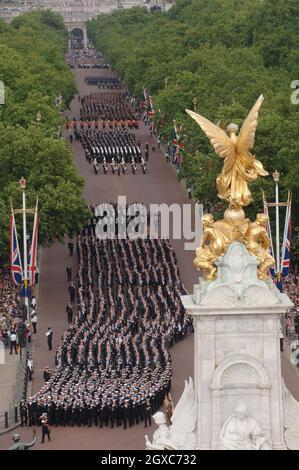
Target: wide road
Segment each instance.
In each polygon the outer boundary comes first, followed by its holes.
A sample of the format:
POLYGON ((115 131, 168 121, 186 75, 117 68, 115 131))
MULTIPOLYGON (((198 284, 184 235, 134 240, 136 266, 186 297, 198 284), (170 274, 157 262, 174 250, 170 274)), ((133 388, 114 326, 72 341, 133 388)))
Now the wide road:
MULTIPOLYGON (((88 203, 117 201, 119 194, 127 197, 128 202, 143 201, 148 208, 149 203, 184 204, 190 203, 186 189, 177 179, 174 166, 166 162, 162 151, 150 152, 147 175, 143 175, 139 166, 137 175, 133 175, 129 167, 127 175, 102 174, 102 167, 98 176, 94 174, 92 166, 87 163, 80 143, 73 142, 72 147, 78 170, 85 180, 84 196, 88 203)), ((65 307, 68 300, 66 273, 66 265, 71 263, 75 271, 75 257, 71 258, 68 253, 67 245, 58 244, 42 251, 41 270, 38 305, 38 332, 35 336, 35 369, 33 385, 33 391, 38 391, 43 383, 42 374, 45 366, 54 367, 54 356, 57 345, 67 325, 65 307), (54 330, 53 351, 48 353, 45 334, 48 325, 54 330)), ((67 449, 132 450, 144 449, 144 434, 151 436, 156 427, 146 429, 140 424, 129 429, 115 428, 96 428, 58 427, 52 429, 52 441, 41 445, 39 437, 34 449, 56 450, 67 449)), ((175 404, 183 390, 184 380, 193 374, 193 338, 192 335, 172 348, 172 356, 174 373, 172 389, 172 396, 175 404)), ((177 255, 182 280, 190 293, 199 276, 193 266, 194 251, 185 251, 184 246, 184 239, 174 240, 170 237, 177 255)), ((299 400, 298 375, 287 359, 282 356, 283 374, 287 385, 294 395, 299 400)), ((86 75, 100 75, 103 71, 95 69, 91 70, 78 69, 74 72, 80 96, 97 90, 83 83, 86 75)), ((149 129, 142 124, 137 132, 142 142, 143 151, 146 142, 150 143, 150 149, 155 140, 150 137, 149 129)), ((79 99, 75 97, 67 114, 70 118, 79 118, 79 99)), ((0 449, 7 449, 10 444, 12 432, 0 437, 0 449)), ((31 428, 20 429, 22 439, 29 440, 31 436, 31 428)), ((37 429, 40 436, 41 430, 37 429)))
MULTIPOLYGON (((100 166, 100 174, 95 175, 92 166, 87 163, 80 142, 73 142, 72 147, 78 170, 85 180, 85 188, 84 195, 87 203, 117 201, 117 196, 127 196, 127 202, 142 201, 148 208, 150 203, 177 203, 181 205, 190 203, 186 189, 176 178, 175 167, 166 161, 162 151, 158 150, 156 140, 151 138, 149 129, 141 123, 137 135, 140 139, 143 152, 147 141, 149 144, 150 152, 146 175, 142 174, 140 164, 137 175, 133 175, 129 164, 127 174, 119 176, 111 173, 104 175, 100 166), (151 147, 155 142, 156 152, 151 152, 151 147)), ((41 269, 38 304, 38 332, 35 336, 35 368, 33 390, 38 391, 43 383, 42 374, 45 366, 54 367, 54 354, 59 341, 67 325, 65 309, 68 298, 66 275, 65 270, 68 263, 72 264, 74 272, 76 267, 75 256, 71 258, 68 253, 67 245, 56 244, 50 248, 43 250, 41 258, 41 269), (47 352, 45 333, 48 326, 54 330, 53 352, 47 352)), ((144 434, 151 436, 155 428, 145 430, 142 424, 127 430, 104 428, 53 428, 52 433, 52 443, 36 444, 34 449, 144 449, 144 434)), ((176 402, 182 392, 184 385, 184 379, 193 374, 193 337, 189 337, 173 348, 172 355, 174 370, 172 397, 176 402)), ((191 290, 198 277, 193 265, 194 251, 184 251, 184 240, 173 240, 170 235, 171 242, 176 251, 182 280, 187 288, 191 290)), ((88 75, 99 75, 108 71, 79 69, 74 71, 79 92, 81 96, 97 89, 85 84, 83 79, 88 75)), ((69 111, 64 114, 70 118, 79 118, 79 101, 77 95, 72 102, 69 111)), ((7 435, 0 437, 0 448, 7 448, 11 437, 7 435)), ((21 437, 30 438, 31 430, 24 429, 21 437)))

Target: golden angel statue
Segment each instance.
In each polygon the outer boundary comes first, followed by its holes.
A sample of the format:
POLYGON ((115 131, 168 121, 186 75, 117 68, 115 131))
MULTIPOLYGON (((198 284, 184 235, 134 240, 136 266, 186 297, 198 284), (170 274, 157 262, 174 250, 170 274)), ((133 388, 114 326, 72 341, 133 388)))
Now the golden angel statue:
POLYGON ((216 278, 217 269, 214 262, 222 255, 225 253, 228 246, 234 239, 234 235, 232 227, 226 222, 221 220, 215 222, 211 214, 206 214, 202 217, 203 227, 203 235, 200 246, 196 251, 196 257, 194 260, 194 264, 197 270, 203 270, 204 276, 206 280, 210 281, 216 278))
POLYGON ((269 275, 268 273, 269 269, 276 263, 274 259, 269 252, 270 244, 270 240, 265 227, 266 224, 269 219, 264 213, 258 213, 256 217, 256 221, 250 224, 246 234, 247 238, 246 242, 247 248, 250 254, 256 257, 259 262, 258 269, 258 274, 259 278, 263 280, 267 279, 269 275))
POLYGON ((217 178, 217 182, 218 196, 222 199, 229 201, 230 205, 239 206, 247 206, 252 200, 250 191, 248 187, 248 183, 257 179, 258 176, 265 176, 269 174, 264 169, 262 163, 255 158, 250 151, 254 147, 255 134, 257 126, 258 113, 264 98, 261 94, 258 99, 247 116, 238 135, 238 126, 235 124, 230 124, 227 128, 228 135, 221 128, 214 124, 204 117, 190 110, 185 110, 197 123, 205 133, 209 139, 217 155, 224 159, 224 163, 221 174, 217 178))

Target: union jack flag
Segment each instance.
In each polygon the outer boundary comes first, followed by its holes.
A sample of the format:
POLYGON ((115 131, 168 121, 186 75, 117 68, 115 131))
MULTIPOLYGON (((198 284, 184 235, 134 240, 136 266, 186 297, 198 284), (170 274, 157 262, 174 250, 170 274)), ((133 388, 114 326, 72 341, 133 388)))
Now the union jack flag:
MULTIPOLYGON (((275 260, 274 253, 273 242, 271 230, 269 215, 268 206, 265 196, 264 192, 262 190, 264 209, 264 213, 268 218, 268 220, 266 224, 266 228, 270 243, 269 251, 271 255, 275 260)), ((273 279, 275 279, 277 270, 276 269, 276 262, 273 267, 271 267, 269 271, 272 278, 273 279)))
POLYGON ((21 285, 23 282, 23 272, 18 240, 18 236, 16 228, 15 220, 13 210, 10 219, 10 237, 11 267, 11 272, 12 282, 17 285, 21 285))
POLYGON ((36 203, 35 215, 34 220, 33 231, 32 242, 29 254, 28 266, 29 278, 29 282, 31 286, 35 286, 35 275, 37 271, 37 256, 38 234, 38 214, 37 210, 38 206, 38 200, 36 203))
POLYGON ((291 240, 291 208, 289 208, 288 215, 288 222, 286 234, 284 242, 282 248, 281 269, 282 278, 284 278, 288 276, 290 266, 290 262, 291 240))

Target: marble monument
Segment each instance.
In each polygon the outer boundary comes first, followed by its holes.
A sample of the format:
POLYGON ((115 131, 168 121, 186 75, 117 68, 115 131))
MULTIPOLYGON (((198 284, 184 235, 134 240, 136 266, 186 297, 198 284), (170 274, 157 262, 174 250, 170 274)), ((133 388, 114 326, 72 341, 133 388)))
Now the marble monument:
POLYGON ((190 379, 175 410, 171 427, 167 426, 160 413, 155 415, 159 429, 155 432, 152 443, 146 438, 147 449, 196 449, 201 450, 234 449, 238 450, 299 449, 299 405, 287 389, 282 379, 280 349, 281 317, 293 306, 288 296, 278 290, 269 275, 269 269, 275 262, 269 251, 270 241, 265 226, 269 218, 260 212, 253 222, 246 218, 243 208, 253 201, 248 183, 268 174, 252 153, 259 110, 264 99, 261 95, 247 116, 239 133, 237 124, 229 124, 227 132, 198 114, 188 110, 188 114, 197 122, 209 139, 215 151, 224 161, 222 171, 216 181, 219 197, 229 203, 223 219, 215 221, 211 214, 203 215, 203 235, 193 263, 202 276, 191 295, 181 296, 183 304, 194 320, 194 385, 190 379))

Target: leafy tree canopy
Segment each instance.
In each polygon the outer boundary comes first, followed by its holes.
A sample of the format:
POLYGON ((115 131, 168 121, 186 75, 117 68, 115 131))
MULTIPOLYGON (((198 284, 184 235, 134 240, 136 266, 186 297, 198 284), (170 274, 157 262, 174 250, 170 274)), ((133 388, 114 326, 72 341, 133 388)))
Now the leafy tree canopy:
POLYGON ((261 109, 254 152, 271 175, 251 186, 255 203, 245 211, 251 218, 261 206, 261 188, 265 190, 269 200, 274 198, 274 186, 271 174, 276 168, 281 172, 281 197, 286 198, 287 190, 291 189, 293 193, 293 223, 296 246, 299 251, 298 235, 299 219, 299 141, 299 106, 291 103, 291 82, 299 78, 299 55, 298 51, 299 35, 299 4, 297 0, 184 0, 177 0, 175 5, 166 13, 152 14, 143 8, 135 8, 101 16, 89 22, 88 31, 93 43, 106 54, 113 66, 118 70, 130 91, 141 99, 143 86, 149 89, 155 103, 155 119, 159 131, 166 141, 172 138, 174 118, 182 128, 182 139, 184 143, 183 157, 180 174, 194 190, 195 197, 205 204, 222 207, 217 198, 215 179, 221 168, 221 160, 216 157, 203 133, 185 112, 186 108, 192 109, 194 96, 197 100, 197 112, 224 126, 233 121, 241 125, 249 110, 261 93, 265 95, 265 101, 261 109), (168 78, 168 88, 164 86, 168 78))
MULTIPOLYGON (((62 240, 65 234, 77 233, 90 215, 82 196, 84 182, 77 172, 68 143, 59 138, 59 127, 64 123, 55 106, 55 99, 59 93, 63 96, 62 108, 68 106, 76 91, 73 75, 65 63, 64 54, 68 45, 68 33, 60 16, 48 11, 30 13, 16 17, 8 26, 0 22, 0 78, 5 84, 5 104, 0 106, 0 216, 1 220, 0 231, 0 257, 8 255, 10 201, 11 197, 15 208, 22 205, 21 192, 18 182, 23 175, 27 181, 27 202, 29 207, 34 207, 37 195, 39 199, 39 241, 44 245, 48 245, 57 240, 62 240), (38 111, 42 116, 39 124, 36 119, 38 111)), ((31 232, 33 222, 32 218, 28 216, 29 232, 31 232)), ((17 224, 21 234, 22 221, 16 217, 17 224)))

